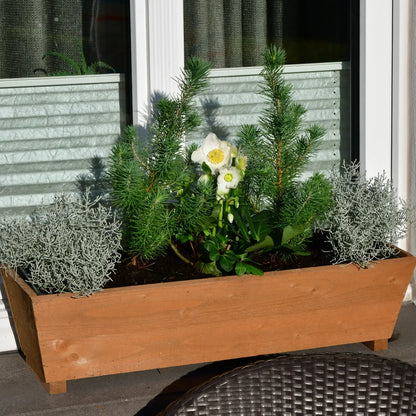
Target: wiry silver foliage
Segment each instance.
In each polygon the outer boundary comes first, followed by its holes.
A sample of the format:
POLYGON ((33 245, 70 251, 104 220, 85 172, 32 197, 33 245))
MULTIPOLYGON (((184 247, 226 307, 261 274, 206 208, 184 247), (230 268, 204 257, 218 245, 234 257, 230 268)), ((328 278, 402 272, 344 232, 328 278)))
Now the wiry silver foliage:
POLYGON ((29 219, 25 218, 4 218, 0 220, 0 262, 12 268, 20 267, 27 271, 27 280, 37 290, 42 293, 53 293, 72 292, 80 296, 89 295, 102 289, 111 278, 111 274, 120 258, 121 242, 120 224, 109 209, 93 201, 89 201, 88 196, 81 199, 77 199, 62 195, 56 196, 53 204, 38 208, 29 219))
POLYGON ((319 228, 328 233, 328 240, 332 246, 334 263, 354 263, 366 269, 370 262, 393 256, 397 250, 392 246, 405 236, 408 223, 410 219, 410 208, 398 196, 390 181, 384 173, 367 180, 364 174, 360 174, 359 165, 355 163, 348 166, 343 165, 343 173, 334 172, 330 178, 333 189, 333 204, 319 228))

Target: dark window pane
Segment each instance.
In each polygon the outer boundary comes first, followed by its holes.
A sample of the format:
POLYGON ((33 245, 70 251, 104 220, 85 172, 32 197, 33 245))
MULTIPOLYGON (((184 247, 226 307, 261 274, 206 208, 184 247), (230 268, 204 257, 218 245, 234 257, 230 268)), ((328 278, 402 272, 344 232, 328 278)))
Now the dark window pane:
POLYGON ((285 13, 283 32, 284 34, 284 46, 287 52, 288 63, 304 63, 315 62, 346 61, 350 60, 349 42, 350 36, 350 0, 287 0, 284 7, 285 13))
POLYGON ((339 61, 349 61, 350 15, 350 0, 204 0, 184 0, 185 56, 199 56, 210 61, 214 67, 236 67, 261 65, 261 54, 269 44, 285 47, 287 54, 287 63, 296 63, 339 61))
POLYGON ((129 46, 128 39, 129 30, 128 17, 129 4, 127 0, 47 0, 39 1, 17 0, 1 0, 0 5, 0 78, 8 78, 38 76, 56 72, 73 70, 73 65, 55 56, 48 56, 44 59, 45 53, 56 52, 74 60, 79 66, 81 62, 80 45, 88 64, 99 61, 103 61, 114 68, 118 72, 126 72, 128 67, 129 46))

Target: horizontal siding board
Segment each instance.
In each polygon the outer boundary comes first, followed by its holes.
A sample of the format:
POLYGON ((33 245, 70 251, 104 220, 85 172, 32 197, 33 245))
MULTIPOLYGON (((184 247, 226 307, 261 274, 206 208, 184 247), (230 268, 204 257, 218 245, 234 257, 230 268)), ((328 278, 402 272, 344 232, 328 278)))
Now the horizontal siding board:
POLYGON ((2 133, 0 141, 3 150, 3 143, 12 142, 16 143, 16 149, 20 149, 22 144, 19 142, 31 141, 34 143, 39 143, 43 140, 49 140, 51 141, 50 145, 54 146, 54 141, 68 138, 84 138, 84 141, 87 143, 96 136, 114 135, 120 131, 121 120, 116 118, 112 122, 105 118, 98 124, 88 123, 90 124, 64 124, 56 126, 52 126, 46 127, 42 126, 38 126, 38 128, 24 128, 8 129, 2 130, 3 134, 2 133))
POLYGON ((82 125, 99 124, 103 123, 103 115, 106 122, 109 122, 113 124, 117 122, 121 122, 121 117, 120 112, 114 109, 113 112, 99 113, 77 114, 76 115, 68 114, 63 119, 62 115, 57 116, 39 117, 24 117, 0 120, 0 128, 1 132, 0 137, 0 142, 7 139, 8 136, 14 133, 15 140, 19 140, 24 132, 20 132, 19 129, 29 129, 26 131, 34 133, 37 127, 46 127, 51 128, 55 126, 82 125))
POLYGON ((124 83, 120 75, 107 76, 68 77, 69 85, 64 85, 65 79, 60 77, 33 81, 38 86, 29 86, 30 80, 22 80, 23 87, 19 86, 18 80, 0 85, 0 215, 25 214, 30 213, 34 207, 43 202, 51 202, 55 193, 68 192, 77 192, 77 178, 88 173, 92 157, 107 158, 126 121, 124 106, 124 83), (95 81, 91 84, 85 83, 85 79, 95 81), (56 85, 46 85, 49 81, 56 85))
MULTIPOLYGON (((102 83, 88 84, 85 77, 71 77, 71 85, 64 85, 65 79, 60 77, 45 79, 24 80, 21 87, 18 80, 0 84, 0 215, 29 214, 35 206, 52 201, 54 194, 64 192, 77 192, 77 178, 88 173, 91 159, 97 156, 106 161, 113 145, 125 123, 124 109, 121 105, 125 94, 122 82, 110 76, 104 78, 92 76, 91 80, 106 80, 102 83), (39 85, 31 87, 30 82, 39 85), (47 85, 49 81, 57 85, 47 85)), ((346 81, 349 77, 348 69, 342 69, 342 64, 332 65, 316 65, 313 71, 303 70, 304 66, 291 66, 284 75, 293 85, 293 98, 308 110, 303 121, 303 126, 318 123, 327 129, 320 151, 310 165, 310 170, 327 170, 342 157, 342 142, 348 139, 348 87, 346 81)), ((197 99, 196 104, 202 112, 207 110, 217 125, 226 130, 228 139, 235 139, 242 123, 256 124, 265 104, 258 83, 262 78, 256 74, 232 76, 217 76, 218 71, 213 71, 209 89, 197 99)), ((188 137, 188 142, 201 142, 210 130, 206 121, 201 128, 188 137)))
MULTIPOLYGON (((309 110, 304 119, 304 126, 312 124, 318 124, 326 128, 331 127, 335 127, 336 125, 340 125, 340 110, 338 109, 332 108, 327 110, 309 110)), ((225 126, 229 131, 231 133, 233 126, 238 128, 243 124, 257 124, 259 115, 262 108, 256 107, 259 111, 245 112, 239 111, 237 117, 235 114, 221 115, 216 116, 215 119, 216 123, 225 126)), ((190 135, 190 139, 196 139, 201 129, 199 129, 196 134, 195 132, 190 135)), ((235 138, 235 134, 230 134, 229 137, 235 138)))
POLYGON ((49 148, 46 152, 44 149, 40 150, 33 150, 4 153, 1 154, 0 163, 14 164, 29 163, 34 163, 32 162, 41 163, 51 161, 60 161, 79 160, 81 156, 84 159, 90 159, 96 156, 101 157, 107 157, 108 153, 108 147, 98 146, 100 147, 82 147, 65 149, 57 148, 49 148))
POLYGON ((103 89, 99 90, 95 89, 85 90, 84 91, 78 90, 71 91, 66 93, 62 91, 49 93, 46 91, 39 91, 33 90, 26 93, 19 89, 17 95, 14 89, 10 89, 10 92, 4 93, 0 93, 0 109, 9 106, 17 106, 49 104, 51 100, 55 103, 64 104, 68 102, 68 96, 71 100, 75 100, 78 102, 90 102, 99 101, 103 99, 113 100, 117 100, 119 96, 119 92, 118 88, 113 87, 110 89, 103 89))
MULTIPOLYGON (((118 134, 119 129, 113 128, 111 129, 107 129, 100 133, 95 133, 93 137, 89 137, 85 134, 74 137, 73 136, 67 137, 55 137, 52 144, 50 139, 44 138, 35 139, 31 138, 26 140, 14 141, 5 141, 0 144, 3 152, 10 152, 18 150, 23 151, 32 150, 35 145, 37 150, 49 150, 51 147, 63 149, 85 147, 86 143, 90 147, 111 146, 114 142, 113 135, 118 134)), ((0 161, 2 160, 2 156, 0 153, 0 161)))
MULTIPOLYGON (((321 88, 313 89, 303 90, 293 94, 293 99, 298 102, 309 102, 318 105, 320 100, 327 101, 336 100, 340 101, 340 93, 339 89, 329 88, 321 88)), ((248 103, 253 104, 261 104, 265 102, 263 98, 260 94, 255 95, 251 92, 245 92, 243 93, 215 94, 215 99, 210 100, 216 103, 220 106, 234 106, 248 103)), ((202 102, 207 101, 209 102, 209 99, 202 98, 202 102)))
MULTIPOLYGON (((307 111, 303 118, 302 129, 314 124, 318 124, 326 129, 326 133, 319 151, 309 166, 309 174, 314 171, 328 171, 345 156, 342 151, 350 141, 349 122, 349 88, 348 84, 349 70, 345 64, 340 64, 337 69, 330 69, 328 65, 322 65, 323 70, 319 70, 319 63, 313 71, 298 71, 292 66, 288 72, 284 71, 284 78, 292 84, 292 96, 295 101, 303 105, 307 111)), ((208 132, 216 128, 229 140, 236 140, 241 124, 257 124, 260 116, 265 107, 265 99, 260 93, 259 83, 263 79, 257 74, 251 74, 246 76, 218 76, 212 79, 209 89, 197 99, 197 104, 202 113, 209 116, 198 130, 189 136, 189 142, 200 143, 208 132)))
POLYGON ((84 102, 78 102, 75 100, 65 103, 58 103, 39 105, 7 106, 0 108, 0 119, 19 119, 23 118, 34 117, 65 116, 68 114, 73 115, 90 113, 95 114, 103 114, 114 111, 114 106, 117 102, 98 101, 84 102))

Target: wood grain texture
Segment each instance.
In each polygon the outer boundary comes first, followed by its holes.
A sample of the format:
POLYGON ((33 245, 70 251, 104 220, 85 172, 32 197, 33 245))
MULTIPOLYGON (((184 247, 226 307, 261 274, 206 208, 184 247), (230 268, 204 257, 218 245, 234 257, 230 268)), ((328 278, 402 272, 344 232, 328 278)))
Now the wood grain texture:
POLYGON ((369 348, 374 351, 380 351, 388 349, 388 339, 378 339, 380 340, 375 340, 364 342, 365 345, 369 348))
POLYGON ((26 358, 26 362, 28 365, 43 383, 45 379, 43 368, 42 358, 39 346, 38 332, 36 326, 36 319, 34 315, 32 299, 37 294, 12 270, 0 269, 2 274, 4 284, 8 298, 20 345, 20 347, 26 358))
POLYGON ((67 389, 67 385, 66 381, 59 381, 55 382, 47 383, 42 383, 42 384, 49 394, 59 394, 66 393, 67 389))
MULTIPOLYGON (((50 383, 79 378, 212 361, 374 340, 388 339, 392 334, 402 301, 416 261, 413 256, 403 253, 403 257, 383 261, 368 269, 360 269, 353 265, 327 266, 267 273, 263 276, 224 277, 121 288, 107 289, 90 297, 74 298, 70 294, 37 296, 18 276, 16 281, 10 276, 6 276, 9 297, 20 291, 19 300, 11 303, 12 308, 19 308, 18 303, 25 309, 30 306, 38 335, 22 336, 40 344, 32 348, 26 340, 21 347, 30 361, 41 360, 38 365, 31 364, 32 368, 42 366, 44 377, 37 371, 38 377, 44 382, 50 383)), ((31 314, 26 314, 19 320, 26 328, 31 314)), ((23 331, 18 329, 19 338, 23 331)))

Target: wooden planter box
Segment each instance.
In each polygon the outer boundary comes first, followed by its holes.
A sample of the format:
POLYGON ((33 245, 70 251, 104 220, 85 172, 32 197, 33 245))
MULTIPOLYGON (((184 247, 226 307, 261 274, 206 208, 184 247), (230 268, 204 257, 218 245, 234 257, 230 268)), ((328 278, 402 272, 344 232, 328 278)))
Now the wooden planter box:
POLYGON ((50 393, 66 392, 66 380, 204 362, 360 342, 370 342, 370 346, 377 349, 386 348, 388 339, 392 334, 407 286, 416 263, 416 258, 402 251, 401 257, 382 261, 368 269, 360 269, 353 265, 337 265, 266 273, 264 276, 224 277, 118 288, 106 289, 90 297, 74 298, 70 294, 38 296, 16 273, 3 271, 4 281, 22 350, 29 365, 50 393))

